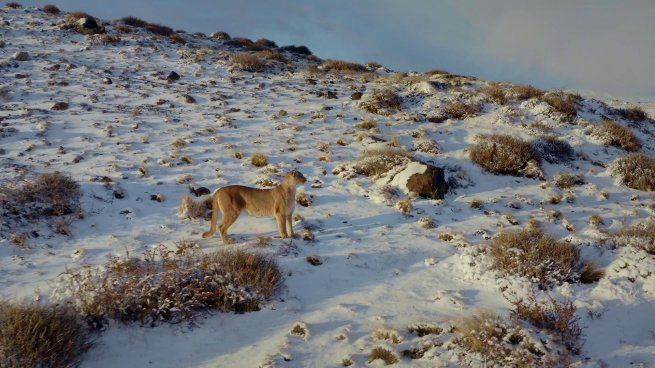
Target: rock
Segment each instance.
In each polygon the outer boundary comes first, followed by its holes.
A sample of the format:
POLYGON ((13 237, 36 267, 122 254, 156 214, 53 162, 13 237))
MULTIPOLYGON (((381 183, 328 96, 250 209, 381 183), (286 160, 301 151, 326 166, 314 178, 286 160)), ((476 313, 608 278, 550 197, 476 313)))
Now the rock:
POLYGON ((307 262, 314 266, 317 266, 322 264, 323 263, 319 256, 315 254, 311 254, 306 257, 307 262))
POLYGON ((199 197, 205 195, 212 193, 211 192, 208 188, 204 187, 195 188, 191 187, 190 192, 195 195, 193 196, 199 197))
POLYGON ((363 93, 358 91, 351 94, 350 98, 352 99, 350 100, 360 100, 363 94, 361 94, 363 93))
POLYGON ((150 197, 151 200, 159 202, 162 202, 166 200, 166 196, 160 193, 156 193, 158 194, 151 194, 150 197))
POLYGON ((29 54, 25 51, 19 51, 15 53, 14 53, 12 57, 14 60, 19 61, 28 61, 30 58, 29 54))
POLYGON ((99 28, 99 26, 95 19, 91 18, 79 18, 77 22, 78 27, 82 28, 83 29, 94 30, 99 28))
POLYGON ((111 84, 113 83, 111 79, 108 77, 104 77, 102 80, 103 83, 106 84, 111 84))
POLYGON ((183 95, 184 98, 186 103, 196 103, 196 99, 193 96, 187 94, 183 95))
POLYGON ((167 80, 171 81, 175 81, 180 79, 180 75, 174 71, 171 71, 167 77, 167 80))
POLYGON ((329 99, 337 99, 337 95, 336 92, 332 91, 327 91, 326 97, 329 99))
POLYGON ((60 111, 68 109, 69 106, 68 103, 64 102, 56 102, 51 108, 51 109, 56 111, 60 111))
POLYGON ((410 162, 405 169, 395 175, 392 181, 392 185, 396 185, 406 193, 425 198, 438 199, 443 199, 447 189, 447 184, 445 179, 444 172, 441 168, 428 164, 420 162, 410 162))

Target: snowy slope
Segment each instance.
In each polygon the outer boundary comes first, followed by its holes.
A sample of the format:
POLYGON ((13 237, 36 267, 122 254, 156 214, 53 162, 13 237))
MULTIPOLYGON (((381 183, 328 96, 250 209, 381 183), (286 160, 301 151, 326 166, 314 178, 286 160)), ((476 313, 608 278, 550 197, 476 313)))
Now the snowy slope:
MULTIPOLYGON (((258 245, 258 236, 276 236, 274 220, 242 216, 230 230, 238 247, 274 254, 285 274, 283 291, 261 311, 238 315, 217 313, 199 321, 199 326, 163 325, 154 328, 113 325, 99 337, 97 346, 86 355, 82 367, 256 367, 260 365, 287 367, 336 367, 349 354, 357 366, 365 366, 369 349, 377 344, 369 334, 381 325, 401 331, 416 320, 445 323, 485 308, 507 314, 507 289, 524 296, 532 287, 528 281, 497 276, 480 250, 495 232, 510 225, 501 216, 510 211, 523 225, 531 216, 543 221, 549 233, 578 245, 584 258, 596 260, 608 273, 598 284, 564 284, 551 290, 553 295, 574 299, 585 330, 585 343, 578 359, 584 367, 655 365, 655 259, 626 248, 610 250, 599 245, 604 234, 588 224, 589 215, 600 214, 609 231, 653 215, 653 195, 616 185, 606 169, 592 164, 592 159, 606 163, 623 154, 620 149, 603 147, 583 124, 560 122, 545 103, 532 100, 501 106, 485 103, 481 116, 430 124, 424 117, 450 100, 487 84, 473 79, 470 85, 432 91, 384 80, 363 82, 358 76, 313 76, 301 70, 309 61, 295 57, 295 72, 286 67, 259 74, 233 70, 222 53, 232 50, 224 42, 188 34, 186 47, 142 31, 122 35, 119 45, 97 43, 92 36, 61 30, 56 24, 61 17, 47 15, 36 9, 2 10, 4 49, 0 81, 8 93, 0 111, 1 181, 17 178, 23 170, 30 173, 59 170, 71 174, 82 186, 86 218, 72 223, 72 236, 55 235, 40 223, 33 226, 42 236, 29 238, 29 250, 17 249, 5 238, 0 238, 0 295, 9 298, 49 298, 55 278, 67 267, 102 263, 111 255, 135 254, 160 243, 171 245, 178 239, 195 239, 207 250, 223 247, 219 237, 201 239, 200 234, 208 228, 208 222, 181 220, 176 216, 178 200, 193 185, 214 189, 229 184, 257 185, 261 179, 281 180, 271 167, 283 173, 297 166, 309 180, 303 189, 315 198, 311 206, 295 208, 304 219, 295 227, 313 226, 316 241, 271 239, 269 246, 258 245), (465 172, 471 185, 451 191, 444 200, 414 199, 412 212, 407 216, 381 198, 379 184, 361 175, 353 178, 331 174, 336 166, 352 163, 374 139, 356 140, 362 130, 354 126, 364 119, 376 119, 379 132, 372 135, 412 149, 414 131, 439 143, 442 154, 415 153, 421 159, 447 169, 447 176, 465 172), (550 204, 547 198, 559 191, 541 180, 488 174, 469 160, 467 150, 477 135, 501 132, 532 140, 538 133, 530 123, 539 121, 591 160, 578 159, 567 165, 543 163, 547 178, 562 170, 583 173, 588 183, 574 188, 575 203, 550 204), (368 91, 390 84, 403 98, 403 111, 388 117, 366 113, 349 96, 355 90, 368 91), (173 156, 172 143, 181 137, 187 144, 180 151, 194 161, 188 164, 173 156), (268 156, 270 167, 256 168, 246 158, 258 151, 268 156), (561 221, 549 221, 548 211, 557 208, 576 229, 568 232, 561 221), (306 323, 310 331, 305 339, 288 334, 297 321, 306 323), (207 49, 209 54, 196 62, 180 56, 193 49, 207 49), (430 215, 438 227, 423 229, 417 219, 430 215), (116 184, 109 189, 91 179, 108 175, 116 184), (312 267, 304 257, 316 253, 324 264, 312 267), (28 51, 29 61, 10 60, 16 51, 28 51), (66 111, 53 111, 50 106, 61 100, 70 104, 66 111), (473 198, 484 201, 484 211, 469 207, 473 198), (172 70, 182 79, 169 84, 164 78, 172 70), (334 90, 339 98, 328 99, 315 92, 334 90), (125 198, 117 200, 111 192, 118 186, 125 191, 125 198), (165 202, 151 201, 150 195, 165 194, 165 202), (456 235, 450 242, 438 237, 442 233, 456 235), (185 93, 194 97, 196 103, 185 103, 185 93), (512 209, 509 202, 522 202, 521 209, 512 209), (179 183, 181 176, 191 175, 190 182, 179 183), (74 255, 81 247, 87 251, 81 258, 74 255), (144 162, 150 175, 138 172, 144 162), (598 195, 603 189, 609 192, 608 200, 598 195), (246 159, 237 159, 234 153, 242 151, 246 159), (316 86, 307 82, 308 77, 317 79, 316 86)), ((457 366, 457 357, 446 349, 418 360, 402 358, 397 366, 457 366)), ((585 98, 578 117, 594 124, 603 120, 602 102, 585 98)), ((652 124, 636 127, 646 153, 655 155, 652 124)), ((406 334, 404 342, 392 348, 399 351, 411 345, 413 337, 406 334)))

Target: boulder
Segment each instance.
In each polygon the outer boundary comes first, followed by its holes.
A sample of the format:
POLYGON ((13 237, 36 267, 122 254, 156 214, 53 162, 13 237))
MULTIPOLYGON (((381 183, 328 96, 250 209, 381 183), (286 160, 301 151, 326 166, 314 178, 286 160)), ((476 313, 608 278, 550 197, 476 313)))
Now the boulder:
POLYGON ((27 52, 23 51, 21 51, 14 53, 13 56, 12 56, 14 60, 19 61, 26 61, 30 59, 29 55, 27 52))
POLYGON ((447 191, 447 185, 443 169, 426 163, 412 161, 403 170, 394 176, 391 184, 397 186, 406 193, 424 198, 439 199, 443 199, 447 191))

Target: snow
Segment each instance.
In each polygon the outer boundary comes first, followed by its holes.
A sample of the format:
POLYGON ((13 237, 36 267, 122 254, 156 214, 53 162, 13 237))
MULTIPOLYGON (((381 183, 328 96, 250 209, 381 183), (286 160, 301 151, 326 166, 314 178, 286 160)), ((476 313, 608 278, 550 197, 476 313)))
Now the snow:
MULTIPOLYGON (((591 160, 609 163, 624 152, 595 142, 583 125, 561 123, 544 102, 528 101, 505 106, 486 104, 483 114, 463 121, 451 119, 437 125, 411 116, 430 113, 448 100, 466 97, 455 89, 433 90, 396 83, 392 86, 404 99, 403 111, 387 117, 365 113, 350 98, 350 85, 370 92, 391 82, 334 76, 317 77, 318 85, 307 84, 307 74, 285 70, 255 74, 233 70, 220 55, 228 49, 221 41, 187 36, 197 48, 211 51, 197 62, 181 57, 178 50, 188 48, 140 31, 122 35, 120 45, 97 44, 93 37, 67 32, 52 24, 60 20, 34 9, 6 10, 0 17, 10 23, 1 30, 6 43, 0 78, 9 95, 0 112, 1 181, 18 178, 22 172, 65 171, 81 184, 86 217, 71 224, 72 236, 56 235, 41 222, 21 231, 37 230, 41 236, 28 238, 29 250, 17 249, 4 237, 0 238, 0 296, 12 299, 48 299, 58 276, 68 267, 104 263, 110 255, 137 254, 158 244, 171 245, 179 239, 195 239, 206 251, 223 247, 218 236, 205 240, 199 235, 209 227, 208 222, 178 219, 176 205, 191 185, 214 189, 230 184, 254 185, 263 178, 278 181, 285 172, 297 166, 309 180, 303 189, 314 198, 311 207, 295 207, 302 220, 294 226, 298 234, 302 226, 312 226, 316 241, 272 239, 270 246, 257 246, 257 236, 276 236, 275 220, 243 216, 229 229, 237 242, 228 246, 274 254, 286 276, 282 290, 263 310, 245 314, 215 313, 198 321, 198 326, 163 324, 155 328, 114 324, 100 335, 96 345, 84 358, 81 367, 250 367, 265 366, 308 367, 339 366, 342 358, 350 355, 357 366, 365 366, 368 351, 380 343, 369 336, 378 327, 392 328, 405 336, 404 347, 417 341, 406 331, 408 325, 424 320, 442 325, 485 308, 508 315, 507 291, 526 296, 532 285, 525 279, 501 277, 491 270, 484 248, 488 237, 510 225, 501 216, 511 212, 523 226, 532 217, 542 221, 547 231, 580 247, 584 259, 594 259, 608 274, 596 284, 563 284, 550 293, 574 299, 586 334, 579 364, 584 367, 654 365, 655 258, 630 248, 608 249, 601 244, 604 233, 654 215, 654 195, 618 186, 604 168, 593 165, 591 160), (402 147, 412 147, 412 134, 419 130, 424 137, 438 141, 442 154, 415 153, 417 158, 445 169, 447 177, 460 175, 464 185, 447 194, 444 200, 414 199, 412 213, 406 216, 385 201, 376 200, 380 183, 361 176, 348 178, 331 174, 335 167, 352 163, 364 149, 377 146, 369 138, 358 142, 356 124, 365 118, 378 120, 379 131, 370 134, 388 141, 395 135, 402 147), (469 161, 466 149, 478 135, 500 132, 528 139, 536 138, 531 122, 539 122, 589 157, 566 164, 542 164, 547 178, 561 171, 583 173, 588 183, 573 188, 575 203, 550 204, 546 198, 561 191, 541 180, 492 175, 469 161), (267 155, 270 166, 256 169, 247 159, 256 151, 267 155), (170 144, 181 137, 187 145, 179 150, 194 161, 183 163, 170 144), (578 230, 570 232, 547 212, 555 209, 578 230), (589 227, 588 216, 599 214, 607 225, 598 230, 589 227), (298 321, 311 331, 305 338, 288 333, 298 321), (183 78, 170 84, 156 75, 174 70, 183 78), (108 188, 90 178, 106 175, 118 183, 108 188), (418 220, 430 215, 438 227, 425 230, 418 220), (314 91, 336 90, 338 99, 319 98, 314 91), (304 257, 318 253, 324 264, 312 267, 304 257), (19 50, 30 53, 27 61, 8 60, 19 50), (56 101, 69 102, 67 111, 50 111, 56 101), (471 199, 484 200, 484 210, 469 208, 471 199), (122 187, 126 198, 117 200, 111 192, 122 187), (164 202, 150 201, 150 194, 165 194, 164 202), (184 93, 196 98, 195 105, 184 102, 184 93), (148 167, 149 175, 139 174, 140 165, 148 167), (177 183, 184 175, 190 175, 190 183, 177 183), (441 240, 444 232, 454 236, 451 241, 441 240), (101 81, 107 75, 114 81, 110 86, 101 81), (329 143, 328 152, 318 150, 322 143, 329 143), (316 179, 323 183, 318 189, 310 186, 316 179), (29 73, 29 78, 14 78, 17 73, 29 73), (335 143, 340 137, 348 143, 344 147, 335 143), (605 189, 610 196, 606 199, 598 194, 605 189), (46 70, 58 62, 60 70, 46 70)), ((458 366, 455 356, 445 353, 416 360, 401 357, 398 367, 458 366)), ((646 154, 655 155, 652 123, 632 129, 640 135, 646 154)), ((596 101, 586 100, 579 118, 598 123, 604 119, 596 101)), ((407 177, 425 168, 412 162, 389 182, 403 190, 407 177)), ((482 81, 457 88, 472 92, 482 81)), ((653 103, 644 107, 654 117, 653 103)))

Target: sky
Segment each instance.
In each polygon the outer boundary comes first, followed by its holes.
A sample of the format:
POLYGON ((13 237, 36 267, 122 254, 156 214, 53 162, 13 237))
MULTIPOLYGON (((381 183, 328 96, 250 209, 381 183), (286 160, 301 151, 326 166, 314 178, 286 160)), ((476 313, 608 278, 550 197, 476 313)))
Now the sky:
POLYGON ((444 69, 457 74, 472 75, 491 80, 530 84, 543 88, 563 88, 638 100, 655 98, 655 0, 333 0, 325 1, 303 0, 259 0, 243 1, 199 0, 52 0, 48 1, 23 1, 24 4, 40 6, 51 3, 66 11, 82 10, 103 19, 114 19, 130 15, 190 32, 205 32, 224 31, 233 36, 270 39, 281 45, 294 44, 307 46, 319 57, 361 62, 375 61, 398 71, 444 69))

